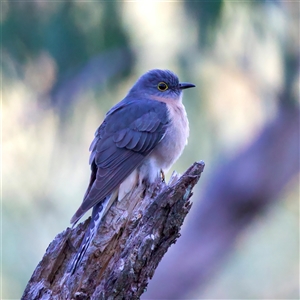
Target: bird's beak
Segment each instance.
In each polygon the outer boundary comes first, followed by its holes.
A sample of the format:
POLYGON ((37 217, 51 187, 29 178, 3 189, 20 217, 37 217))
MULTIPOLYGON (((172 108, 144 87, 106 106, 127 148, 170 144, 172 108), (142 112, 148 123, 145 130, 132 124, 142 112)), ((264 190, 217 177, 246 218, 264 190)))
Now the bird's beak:
POLYGON ((179 89, 185 89, 189 88, 196 87, 194 84, 186 82, 181 82, 183 83, 179 83, 179 89))

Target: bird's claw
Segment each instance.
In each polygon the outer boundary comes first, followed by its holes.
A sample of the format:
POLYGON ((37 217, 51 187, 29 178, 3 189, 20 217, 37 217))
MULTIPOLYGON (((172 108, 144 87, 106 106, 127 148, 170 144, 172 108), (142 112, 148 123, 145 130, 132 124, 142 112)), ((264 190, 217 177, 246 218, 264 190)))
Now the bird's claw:
POLYGON ((165 175, 163 171, 164 170, 160 170, 161 180, 164 184, 165 182, 165 175))
POLYGON ((161 169, 160 176, 158 176, 155 182, 151 184, 149 184, 146 188, 147 192, 150 196, 151 198, 155 198, 159 193, 161 190, 164 185, 165 187, 165 177, 163 172, 161 169))

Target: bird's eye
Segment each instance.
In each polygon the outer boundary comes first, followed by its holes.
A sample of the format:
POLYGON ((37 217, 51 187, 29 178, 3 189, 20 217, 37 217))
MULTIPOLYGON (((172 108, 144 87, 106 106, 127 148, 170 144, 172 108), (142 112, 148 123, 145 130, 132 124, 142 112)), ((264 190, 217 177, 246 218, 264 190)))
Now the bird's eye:
POLYGON ((168 85, 164 82, 160 82, 157 87, 158 89, 158 90, 162 91, 166 91, 168 89, 168 85))

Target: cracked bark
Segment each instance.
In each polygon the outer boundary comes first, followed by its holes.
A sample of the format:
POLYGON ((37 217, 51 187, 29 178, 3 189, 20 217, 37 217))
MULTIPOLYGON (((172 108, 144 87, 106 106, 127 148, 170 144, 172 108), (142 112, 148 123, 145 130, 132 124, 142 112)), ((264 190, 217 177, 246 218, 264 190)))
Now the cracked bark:
POLYGON ((204 162, 195 163, 180 177, 175 173, 168 184, 161 183, 157 185, 155 196, 145 193, 143 187, 139 187, 120 202, 115 202, 103 220, 94 239, 75 273, 71 276, 67 271, 74 257, 89 224, 89 219, 72 229, 68 228, 56 236, 47 249, 43 258, 36 268, 24 292, 22 299, 74 299, 78 300, 89 299, 139 299, 140 295, 144 292, 160 261, 169 248, 180 236, 179 232, 184 220, 192 205, 190 201, 192 190, 200 178, 204 168, 204 162))

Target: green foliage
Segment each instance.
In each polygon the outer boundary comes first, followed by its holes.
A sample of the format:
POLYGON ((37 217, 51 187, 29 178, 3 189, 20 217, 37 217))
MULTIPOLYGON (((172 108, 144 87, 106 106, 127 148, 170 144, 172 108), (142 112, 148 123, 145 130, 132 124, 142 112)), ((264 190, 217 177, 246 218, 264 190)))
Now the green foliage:
POLYGON ((72 1, 50 2, 7 2, 7 12, 2 23, 2 40, 4 51, 7 51, 15 61, 22 64, 34 59, 39 55, 41 51, 46 51, 53 57, 57 65, 59 75, 64 74, 85 63, 92 57, 107 50, 117 48, 130 49, 130 44, 128 39, 128 35, 122 23, 119 3, 114 1, 110 2, 103 2, 83 3, 72 1))
MULTIPOLYGON (((71 216, 80 203, 89 180, 88 149, 94 132, 111 106, 122 99, 135 80, 149 68, 166 68, 175 71, 183 81, 191 81, 198 87, 183 96, 190 124, 190 134, 189 143, 179 161, 172 169, 181 172, 194 161, 202 159, 206 162, 206 168, 200 188, 205 188, 205 182, 221 157, 232 157, 251 142, 265 124, 273 118, 279 108, 277 94, 285 87, 282 100, 298 98, 284 96, 298 92, 298 70, 299 10, 288 3, 278 5, 270 1, 176 1, 172 2, 142 1, 133 2, 107 1, 2 1, 1 27, 2 31, 3 127, 3 229, 3 297, 8 298, 19 298, 29 278, 48 245, 57 233, 65 229, 71 216)), ((256 295, 270 295, 273 299, 280 284, 272 282, 269 287, 253 285, 253 278, 257 278, 256 269, 250 275, 246 272, 250 269, 241 265, 252 264, 252 260, 243 255, 243 263, 234 265, 237 276, 229 276, 226 268, 223 272, 230 283, 220 290, 220 298, 245 297, 236 284, 239 274, 248 279, 256 295)), ((298 193, 289 196, 292 209, 287 209, 286 225, 291 214, 297 216, 298 193)), ((295 278, 294 271, 277 276, 285 283, 285 278, 295 278)), ((285 257, 286 251, 273 247, 279 257, 285 257)), ((209 291, 218 291, 218 285, 212 282, 209 291)), ((262 234, 260 239, 269 244, 267 235, 262 234)), ((294 281, 290 280, 292 288, 286 287, 293 294, 294 281)), ((245 279, 244 290, 249 289, 249 283, 245 279)), ((263 225, 258 224, 263 232, 269 232, 263 225)), ((295 232, 293 227, 281 227, 295 232)), ((293 262, 287 263, 287 267, 293 268, 293 262)), ((274 258, 269 265, 278 263, 274 258)), ((282 294, 288 295, 282 287, 282 294)), ((260 266, 264 270, 263 260, 260 266)), ((247 232, 243 238, 247 240, 247 232)))

